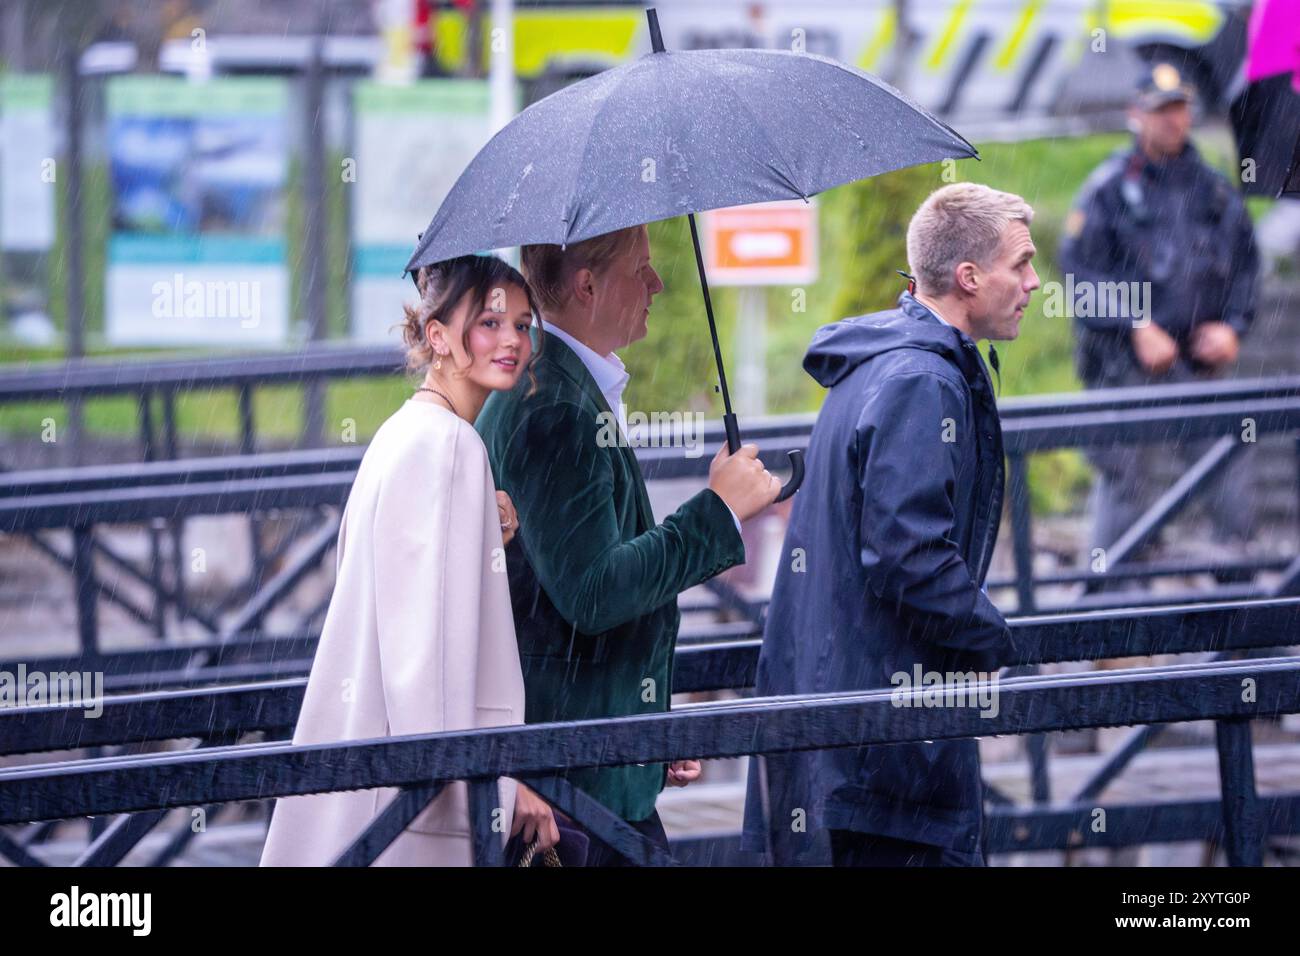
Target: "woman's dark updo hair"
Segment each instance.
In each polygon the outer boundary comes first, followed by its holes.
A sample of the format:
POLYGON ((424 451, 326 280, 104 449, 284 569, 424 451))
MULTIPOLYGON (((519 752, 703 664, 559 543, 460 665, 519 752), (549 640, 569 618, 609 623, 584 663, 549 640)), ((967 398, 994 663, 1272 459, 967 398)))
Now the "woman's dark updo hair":
MULTIPOLYGON (((466 255, 419 268, 416 279, 421 299, 417 306, 404 305, 405 321, 401 323, 403 338, 407 348, 406 363, 410 371, 423 374, 436 358, 426 334, 429 321, 437 321, 449 327, 455 310, 468 294, 472 312, 462 334, 462 347, 469 356, 469 336, 483 305, 494 290, 514 285, 525 293, 535 321, 540 325, 541 320, 531 288, 521 273, 502 259, 489 255, 466 255)), ((532 363, 541 352, 540 343, 545 336, 538 336, 539 347, 534 350, 527 367, 532 387, 537 387, 532 363)))

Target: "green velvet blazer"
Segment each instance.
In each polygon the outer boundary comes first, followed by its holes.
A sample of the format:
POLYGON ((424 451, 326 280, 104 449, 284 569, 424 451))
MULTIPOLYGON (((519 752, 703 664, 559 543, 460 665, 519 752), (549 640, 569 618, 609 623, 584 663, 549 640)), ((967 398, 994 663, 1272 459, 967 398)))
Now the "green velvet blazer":
MULTIPOLYGON (((475 424, 486 445, 498 488, 510 495, 519 515, 519 531, 505 554, 526 693, 526 721, 530 723, 575 720, 668 711, 670 702, 673 656, 680 619, 676 595, 745 560, 744 546, 729 510, 720 497, 706 487, 656 526, 634 449, 610 440, 608 403, 578 356, 561 340, 549 333, 534 367, 538 386, 534 394, 526 372, 513 391, 492 393, 475 424)), ((566 778, 627 821, 649 818, 665 779, 665 764, 570 770, 566 778)))

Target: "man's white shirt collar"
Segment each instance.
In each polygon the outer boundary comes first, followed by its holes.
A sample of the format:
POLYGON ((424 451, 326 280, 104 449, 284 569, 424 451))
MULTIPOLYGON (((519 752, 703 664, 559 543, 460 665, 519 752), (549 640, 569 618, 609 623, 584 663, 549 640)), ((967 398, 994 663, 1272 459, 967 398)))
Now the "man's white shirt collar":
POLYGON ((603 357, 564 330, 553 324, 546 324, 545 329, 572 349, 592 376, 602 394, 617 417, 621 427, 626 434, 626 425, 622 397, 630 377, 623 362, 613 351, 603 357))

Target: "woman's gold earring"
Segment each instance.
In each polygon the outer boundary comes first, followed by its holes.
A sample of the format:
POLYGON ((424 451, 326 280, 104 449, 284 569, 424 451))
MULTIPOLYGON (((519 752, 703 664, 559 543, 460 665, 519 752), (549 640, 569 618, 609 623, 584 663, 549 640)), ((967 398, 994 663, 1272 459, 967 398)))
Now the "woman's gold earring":
POLYGON ((439 357, 434 366, 435 371, 440 370, 442 362, 441 357, 439 357))

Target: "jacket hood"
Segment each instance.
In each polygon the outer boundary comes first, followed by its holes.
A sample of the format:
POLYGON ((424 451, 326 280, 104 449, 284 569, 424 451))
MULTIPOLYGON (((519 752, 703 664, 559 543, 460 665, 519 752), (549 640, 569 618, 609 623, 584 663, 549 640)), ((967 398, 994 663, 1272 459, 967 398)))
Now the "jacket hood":
POLYGON ((899 297, 899 308, 845 319, 821 327, 814 336, 804 359, 804 369, 823 387, 831 387, 846 377, 860 364, 882 353, 901 348, 917 348, 939 353, 965 372, 966 366, 961 354, 961 344, 964 334, 940 321, 910 294, 905 292, 899 297))

